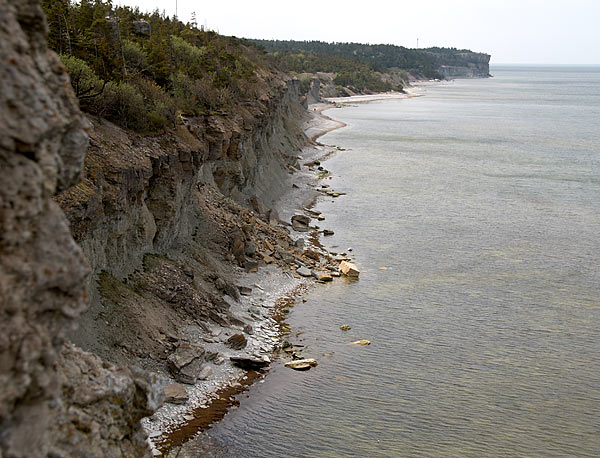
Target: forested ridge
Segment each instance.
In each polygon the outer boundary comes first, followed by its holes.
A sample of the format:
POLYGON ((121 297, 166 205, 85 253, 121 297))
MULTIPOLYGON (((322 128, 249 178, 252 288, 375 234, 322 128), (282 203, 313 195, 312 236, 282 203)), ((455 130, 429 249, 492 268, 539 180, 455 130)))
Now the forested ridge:
POLYGON ((252 40, 283 60, 293 71, 321 71, 344 72, 348 62, 358 63, 362 68, 376 72, 385 73, 391 70, 399 70, 426 78, 443 78, 439 70, 441 66, 464 65, 466 56, 475 55, 472 51, 464 49, 432 47, 433 48, 412 49, 401 46, 382 44, 373 45, 369 44, 336 42, 330 43, 319 41, 259 40, 252 40))
MULTIPOLYGON (((384 92, 394 90, 401 90, 403 86, 396 86, 388 82, 383 81, 381 77, 369 64, 350 57, 323 54, 312 51, 298 50, 287 52, 273 52, 273 56, 279 61, 285 70, 299 74, 324 72, 336 74, 334 81, 335 85, 346 87, 350 86, 356 91, 384 92)), ((408 82, 408 75, 404 71, 403 79, 408 82)))
MULTIPOLYGON (((47 16, 49 28, 48 46, 57 52, 66 66, 81 107, 85 112, 108 119, 126 128, 144 132, 155 132, 175 125, 178 114, 198 115, 222 111, 255 100, 268 89, 268 79, 282 70, 292 73, 332 72, 336 74, 335 84, 351 88, 356 91, 379 92, 402 89, 402 85, 396 85, 383 81, 372 64, 355 56, 308 51, 303 53, 267 53, 263 46, 252 41, 223 36, 215 32, 198 27, 194 19, 186 24, 157 10, 149 14, 128 6, 113 6, 109 0, 42 0, 42 6, 47 16)), ((303 79, 302 89, 308 90, 307 81, 303 79)))

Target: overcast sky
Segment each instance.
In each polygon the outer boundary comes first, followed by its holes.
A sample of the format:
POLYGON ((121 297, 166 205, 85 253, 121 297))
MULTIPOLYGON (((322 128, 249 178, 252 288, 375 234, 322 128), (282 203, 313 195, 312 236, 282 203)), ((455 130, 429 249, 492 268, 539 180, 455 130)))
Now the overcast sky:
POLYGON ((177 1, 179 18, 186 23, 194 10, 199 25, 204 24, 222 34, 250 38, 307 40, 394 44, 415 48, 419 38, 419 47, 439 46, 465 48, 492 54, 492 64, 510 63, 555 64, 600 64, 600 0, 397 0, 393 1, 371 0, 356 1, 314 0, 287 1, 283 0, 205 1, 193 0, 113 0, 113 4, 138 6, 145 11, 151 11, 158 7, 170 16, 174 15, 177 1))

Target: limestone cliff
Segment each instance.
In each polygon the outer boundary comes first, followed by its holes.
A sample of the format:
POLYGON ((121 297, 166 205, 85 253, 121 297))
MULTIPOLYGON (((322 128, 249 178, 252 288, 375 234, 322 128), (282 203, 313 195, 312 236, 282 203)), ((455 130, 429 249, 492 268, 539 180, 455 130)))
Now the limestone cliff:
POLYGON ((73 184, 79 179, 83 157, 87 144, 86 121, 79 111, 67 77, 56 56, 46 50, 44 17, 37 1, 9 2, 2 0, 0 4, 0 147, 0 382, 0 449, 4 457, 21 456, 45 456, 51 405, 59 397, 60 385, 56 366, 59 350, 65 334, 85 304, 85 282, 89 270, 80 249, 72 239, 66 218, 50 196, 73 184))
POLYGON ((437 59, 438 65, 437 70, 444 79, 469 78, 486 78, 490 76, 489 67, 489 62, 491 57, 489 54, 470 52, 458 52, 451 55, 433 52, 428 52, 437 59))
POLYGON ((129 364, 133 361, 150 369, 166 369, 165 353, 170 347, 164 335, 178 336, 178 330, 184 323, 195 322, 204 327, 211 322, 228 323, 233 319, 214 281, 217 277, 227 279, 233 266, 230 260, 234 227, 242 228, 242 222, 224 226, 215 214, 215 194, 204 189, 214 189, 240 203, 252 207, 262 216, 289 184, 289 176, 297 163, 296 153, 308 141, 297 125, 305 114, 298 91, 298 81, 282 75, 271 82, 270 90, 254 103, 229 112, 182 120, 174 131, 154 136, 145 136, 126 131, 104 120, 93 118, 83 181, 58 196, 58 201, 66 212, 74 235, 92 266, 89 288, 91 297, 89 308, 82 317, 80 329, 70 334, 74 342, 112 362, 129 364), (186 295, 172 294, 173 283, 189 291, 186 295), (151 308, 155 319, 144 319, 151 308), (139 308, 140 301, 145 301, 146 307, 139 308))
MULTIPOLYGON (((0 261, 0 438, 1 457, 94 457, 145 456, 151 453, 139 419, 151 414, 161 403, 154 377, 144 370, 167 374, 167 357, 183 338, 182 327, 193 326, 208 331, 211 324, 243 327, 248 324, 232 314, 224 296, 240 297, 231 273, 241 265, 255 263, 257 247, 266 252, 281 240, 287 246, 291 241, 283 229, 268 224, 278 218, 269 209, 289 184, 289 175, 298 167, 297 152, 309 142, 299 126, 305 115, 298 80, 277 72, 256 74, 264 83, 255 100, 233 108, 197 117, 180 116, 177 126, 157 135, 142 135, 127 131, 105 120, 82 115, 62 63, 47 47, 45 19, 38 0, 0 1, 0 261)), ((274 262, 284 264, 284 257, 276 251, 274 262)))
POLYGON ((54 439, 56 428, 70 431, 61 438, 73 443, 84 439, 88 456, 117 456, 128 450, 142 456, 147 448, 143 437, 129 437, 140 432, 139 411, 151 411, 146 374, 138 373, 136 382, 128 370, 122 370, 117 384, 104 384, 97 379, 96 374, 112 379, 117 370, 78 350, 61 352, 66 336, 87 302, 86 287, 89 268, 81 249, 72 238, 67 219, 51 197, 80 180, 83 159, 88 142, 88 123, 79 110, 67 76, 57 56, 47 50, 45 19, 38 0, 0 1, 0 204, 0 385, 0 455, 6 457, 73 456, 73 447, 62 448, 54 439), (103 454, 100 446, 94 454, 88 452, 108 427, 90 418, 90 404, 101 401, 112 403, 113 425, 126 418, 119 431, 118 453, 103 454), (65 391, 69 385, 75 389, 65 391))

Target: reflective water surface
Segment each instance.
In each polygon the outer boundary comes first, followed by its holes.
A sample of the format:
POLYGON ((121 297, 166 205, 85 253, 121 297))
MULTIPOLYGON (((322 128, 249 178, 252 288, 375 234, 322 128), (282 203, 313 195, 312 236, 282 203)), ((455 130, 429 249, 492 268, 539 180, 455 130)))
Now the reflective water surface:
POLYGON ((303 355, 320 360, 318 368, 300 374, 275 364, 268 377, 244 394, 240 406, 200 439, 189 442, 180 456, 313 457, 369 456, 600 456, 600 68, 493 68, 494 79, 461 81, 428 88, 426 97, 378 102, 327 112, 349 126, 320 139, 349 149, 323 164, 335 175, 328 183, 349 195, 317 205, 327 218, 321 226, 335 228, 335 236, 325 238, 326 246, 352 247, 362 272, 359 282, 340 281, 314 289, 307 299, 293 309, 289 322, 300 335, 295 341, 308 346, 303 355), (358 347, 347 344, 355 339, 370 339, 370 347, 358 347), (338 329, 343 323, 353 327, 348 333, 338 329))

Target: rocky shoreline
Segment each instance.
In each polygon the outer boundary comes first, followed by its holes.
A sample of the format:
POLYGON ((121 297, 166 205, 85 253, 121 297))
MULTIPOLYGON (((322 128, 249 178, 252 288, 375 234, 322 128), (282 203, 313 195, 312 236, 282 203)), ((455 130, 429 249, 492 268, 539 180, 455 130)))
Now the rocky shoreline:
POLYGON ((331 280, 342 275, 339 271, 339 263, 350 260, 347 254, 327 253, 320 244, 318 238, 334 232, 318 226, 326 217, 311 208, 321 195, 333 198, 343 195, 330 189, 326 182, 329 173, 320 165, 322 161, 339 151, 337 147, 320 144, 315 140, 329 131, 345 126, 321 113, 335 105, 322 103, 309 107, 310 117, 303 126, 306 135, 313 140, 314 144, 304 148, 299 156, 301 167, 292 177, 292 187, 274 204, 279 221, 267 224, 257 219, 250 222, 266 235, 263 244, 257 242, 259 254, 263 261, 261 269, 238 268, 233 283, 239 285, 240 294, 236 300, 228 300, 231 314, 251 322, 252 326, 224 327, 212 327, 209 336, 199 329, 189 328, 186 342, 200 342, 202 349, 185 347, 190 356, 182 355, 184 360, 193 359, 193 352, 218 355, 202 366, 204 372, 196 383, 184 385, 175 377, 160 376, 158 383, 167 396, 167 402, 152 416, 141 420, 155 457, 168 453, 226 414, 228 404, 232 396, 244 390, 248 385, 266 374, 261 366, 268 367, 272 359, 301 360, 300 352, 283 339, 289 331, 284 319, 290 308, 312 284, 331 280))
MULTIPOLYGON (((333 280, 346 254, 325 252, 318 239, 331 233, 331 227, 319 228, 325 216, 311 209, 318 196, 336 199, 343 195, 328 186, 328 173, 320 162, 340 149, 316 143, 316 137, 342 124, 318 115, 321 107, 307 107, 308 99, 300 80, 271 66, 257 68, 251 96, 242 104, 179 113, 168 126, 148 132, 135 131, 82 111, 60 58, 48 49, 48 27, 39 0, 16 2, 0 2, 1 55, 7 64, 0 85, 0 175, 4 186, 0 187, 0 379, 4 388, 0 401, 0 455, 9 457, 85 456, 97 458, 159 455, 170 447, 168 440, 197 418, 197 409, 226 394, 223 387, 246 383, 255 376, 244 371, 266 367, 288 326, 283 319, 294 298, 313 282, 333 280)), ((287 359, 308 357, 286 344, 287 359)))

